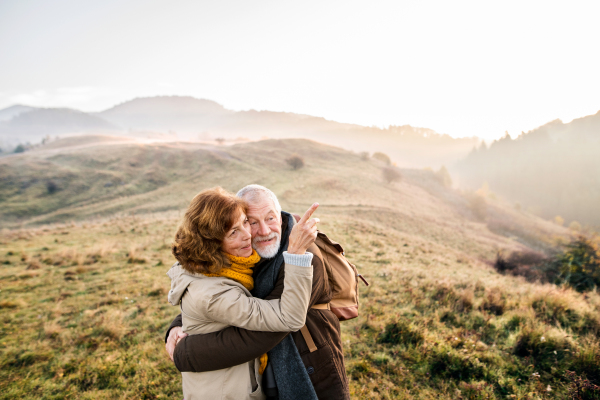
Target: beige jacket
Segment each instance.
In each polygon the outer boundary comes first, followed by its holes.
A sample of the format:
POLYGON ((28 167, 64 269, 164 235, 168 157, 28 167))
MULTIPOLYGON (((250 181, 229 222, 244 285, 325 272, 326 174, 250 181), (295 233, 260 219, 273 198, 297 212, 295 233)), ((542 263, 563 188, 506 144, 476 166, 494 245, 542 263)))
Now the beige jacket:
MULTIPOLYGON (((265 300, 254 298, 244 286, 230 279, 222 277, 208 277, 187 272, 177 263, 166 273, 172 280, 171 290, 168 296, 169 302, 173 305, 181 304, 183 331, 191 335, 217 332, 229 326, 236 326, 247 330, 279 332, 297 331, 304 326, 312 288, 313 268, 286 264, 285 269, 284 289, 281 299, 265 300)), ((261 386, 261 377, 258 372, 259 359, 250 362, 221 370, 197 373, 191 372, 182 372, 183 395, 185 400, 205 399, 216 400, 265 399, 261 386)))

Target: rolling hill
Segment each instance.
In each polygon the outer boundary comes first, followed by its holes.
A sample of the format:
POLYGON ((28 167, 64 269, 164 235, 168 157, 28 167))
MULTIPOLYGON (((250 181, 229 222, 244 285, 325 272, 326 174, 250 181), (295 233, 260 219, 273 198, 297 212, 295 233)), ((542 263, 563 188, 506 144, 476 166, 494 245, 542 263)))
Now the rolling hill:
POLYGON ((566 371, 573 371, 576 379, 600 380, 600 294, 594 291, 583 294, 498 273, 490 266, 498 251, 548 251, 568 239, 572 232, 491 197, 474 202, 472 196, 449 188, 434 171, 419 169, 400 169, 401 181, 387 184, 382 178, 383 163, 349 151, 302 139, 268 140, 223 146, 183 142, 153 142, 114 137, 88 136, 62 139, 31 151, 0 159, 0 193, 2 230, 0 240, 0 398, 60 398, 105 399, 118 397, 155 399, 180 396, 179 375, 165 354, 161 336, 178 309, 165 303, 169 285, 165 272, 173 261, 169 246, 180 217, 192 196, 204 188, 220 185, 232 192, 249 183, 263 184, 276 192, 284 209, 298 213, 319 200, 320 228, 345 246, 346 254, 372 284, 361 288, 360 318, 341 323, 346 365, 353 398, 392 399, 455 399, 554 398, 574 393, 566 371), (305 167, 294 171, 285 160, 294 153, 305 160, 305 167))
MULTIPOLYGON (((402 218, 407 219, 425 204, 431 204, 431 213, 437 207, 432 202, 448 203, 436 213, 441 220, 450 210, 459 218, 479 222, 470 207, 469 200, 443 185, 434 172, 427 170, 399 169, 405 179, 399 187, 383 184, 380 162, 349 151, 302 139, 267 140, 224 146, 190 142, 146 142, 129 138, 102 136, 84 136, 61 139, 23 154, 0 159, 0 200, 3 206, 0 216, 5 226, 32 225, 111 216, 118 212, 133 213, 183 209, 199 187, 222 185, 232 191, 251 181, 271 187, 281 195, 282 204, 301 204, 310 202, 310 196, 318 197, 325 208, 329 201, 336 206, 360 207, 364 205, 401 210, 402 218), (308 166, 295 172, 284 161, 292 154, 299 154, 308 166), (294 187, 297 180, 302 180, 302 190, 294 187), (414 196, 417 191, 426 197, 414 196)), ((557 228, 528 214, 516 212, 511 206, 505 207, 499 202, 490 204, 486 215, 519 219, 521 225, 531 224, 551 237, 557 228)))

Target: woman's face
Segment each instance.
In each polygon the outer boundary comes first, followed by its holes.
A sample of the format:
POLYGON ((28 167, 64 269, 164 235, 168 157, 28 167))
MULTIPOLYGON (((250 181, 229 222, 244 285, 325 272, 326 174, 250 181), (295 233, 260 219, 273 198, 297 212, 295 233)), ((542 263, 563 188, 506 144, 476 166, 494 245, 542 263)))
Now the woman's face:
POLYGON ((248 257, 252 254, 251 237, 251 231, 247 217, 243 212, 226 234, 222 242, 222 251, 231 255, 241 257, 248 257))

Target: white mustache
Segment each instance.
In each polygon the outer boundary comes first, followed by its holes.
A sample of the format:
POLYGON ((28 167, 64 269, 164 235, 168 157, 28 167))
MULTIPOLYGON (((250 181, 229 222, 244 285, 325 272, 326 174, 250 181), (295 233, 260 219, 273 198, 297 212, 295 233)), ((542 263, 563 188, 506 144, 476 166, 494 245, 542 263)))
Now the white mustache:
POLYGON ((264 236, 257 236, 251 240, 254 243, 271 240, 271 239, 279 237, 278 236, 278 234, 274 232, 271 233, 271 234, 264 236))

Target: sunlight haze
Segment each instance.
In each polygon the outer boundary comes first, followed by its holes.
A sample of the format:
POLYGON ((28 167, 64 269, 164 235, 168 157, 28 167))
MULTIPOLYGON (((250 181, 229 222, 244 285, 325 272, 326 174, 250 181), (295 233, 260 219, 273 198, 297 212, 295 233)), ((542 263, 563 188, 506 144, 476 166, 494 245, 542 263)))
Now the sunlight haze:
POLYGON ((498 138, 508 131, 513 137, 560 117, 564 122, 600 111, 600 58, 597 51, 600 26, 597 22, 600 8, 597 2, 508 1, 495 3, 471 1, 381 1, 368 3, 355 1, 304 2, 184 1, 36 1, 20 2, 8 0, 0 3, 0 109, 15 104, 48 107, 70 107, 88 111, 101 111, 136 97, 162 95, 186 95, 213 100, 232 110, 250 109, 293 112, 369 126, 408 125, 427 128, 456 137, 478 136, 487 140, 498 138))

